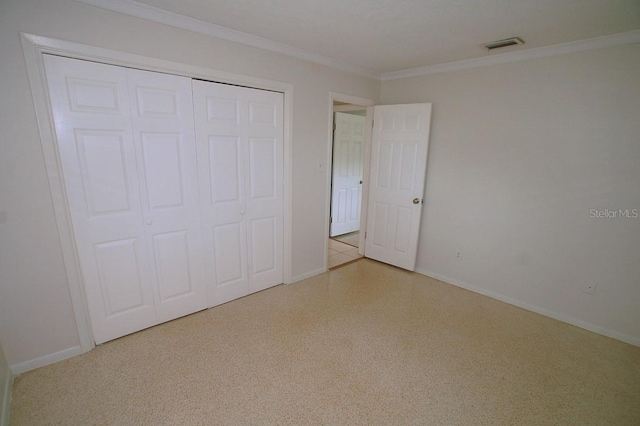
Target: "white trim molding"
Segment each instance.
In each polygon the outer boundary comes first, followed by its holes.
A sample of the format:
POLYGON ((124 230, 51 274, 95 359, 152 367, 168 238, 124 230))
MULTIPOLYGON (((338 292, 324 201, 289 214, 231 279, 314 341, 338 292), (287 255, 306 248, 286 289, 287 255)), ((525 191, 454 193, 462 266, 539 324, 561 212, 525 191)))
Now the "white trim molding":
POLYGON ((296 283, 303 280, 325 273, 328 270, 325 268, 318 268, 320 269, 313 270, 296 276, 292 278, 291 283, 296 283))
POLYGON ((257 48, 297 58, 375 79, 379 79, 379 73, 310 51, 254 35, 167 11, 156 7, 130 0, 75 0, 76 2, 101 8, 107 10, 151 21, 221 39, 257 48))
POLYGON ((11 396, 12 390, 13 378, 12 371, 9 369, 5 382, 6 383, 0 383, 0 386, 2 386, 2 391, 1 395, 3 396, 2 401, 0 401, 0 426, 9 426, 9 415, 11 396))
POLYGON ((105 49, 82 44, 21 33, 22 44, 46 166, 60 241, 78 333, 80 345, 35 359, 27 361, 11 366, 14 374, 20 373, 89 351, 94 347, 87 307, 76 248, 74 241, 66 192, 64 187, 48 93, 43 58, 43 54, 53 54, 66 57, 183 76, 280 92, 284 94, 284 283, 292 283, 292 213, 293 93, 292 84, 236 74, 180 63, 105 49))
POLYGON ((416 272, 421 274, 458 287, 495 299, 550 318, 608 337, 636 346, 640 347, 640 339, 580 320, 568 315, 559 313, 525 302, 473 285, 462 282, 421 268, 417 268, 416 272))
POLYGON ((590 50, 640 43, 640 29, 628 32, 560 44, 550 46, 534 48, 464 60, 385 73, 380 74, 380 81, 386 81, 468 69, 508 63, 513 62, 561 55, 590 50))
POLYGON ((375 100, 334 92, 329 92, 328 119, 328 135, 326 169, 326 185, 328 197, 325 212, 325 230, 324 271, 328 270, 328 249, 330 229, 332 186, 333 148, 334 101, 345 102, 350 105, 363 107, 362 109, 367 109, 367 114, 365 119, 367 123, 367 132, 365 136, 365 146, 363 166, 363 185, 362 189, 363 195, 361 202, 361 217, 359 253, 364 255, 364 235, 365 229, 362 224, 366 224, 366 208, 368 184, 368 176, 370 141, 370 107, 375 105, 375 100))
POLYGON ((81 346, 75 346, 61 351, 16 364, 10 365, 10 369, 14 376, 51 364, 76 356, 86 352, 81 346))

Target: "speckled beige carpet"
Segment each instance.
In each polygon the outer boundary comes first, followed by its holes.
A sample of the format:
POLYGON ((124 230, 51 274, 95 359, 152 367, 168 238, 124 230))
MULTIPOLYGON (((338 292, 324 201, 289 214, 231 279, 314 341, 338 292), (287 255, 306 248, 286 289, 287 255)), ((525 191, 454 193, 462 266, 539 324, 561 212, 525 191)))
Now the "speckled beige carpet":
POLYGON ((640 425, 640 349, 428 278, 371 261, 364 260, 290 286, 281 286, 102 345, 87 354, 21 375, 15 380, 10 425, 226 425, 308 424, 551 425, 640 425))

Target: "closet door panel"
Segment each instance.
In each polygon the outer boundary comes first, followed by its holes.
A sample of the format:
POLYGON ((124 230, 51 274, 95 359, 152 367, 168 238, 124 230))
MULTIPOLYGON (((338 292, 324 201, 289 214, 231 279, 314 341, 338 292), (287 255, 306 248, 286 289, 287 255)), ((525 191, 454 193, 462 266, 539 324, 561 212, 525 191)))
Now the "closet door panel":
POLYGON ((214 226, 212 234, 213 254, 215 267, 215 276, 216 300, 217 304, 226 302, 248 294, 247 275, 246 271, 247 267, 246 260, 247 255, 245 242, 246 238, 245 225, 243 221, 227 223, 214 226))
POLYGON ((199 162, 199 168, 204 222, 210 230, 206 236, 213 258, 208 274, 214 278, 210 305, 214 305, 281 283, 283 279, 282 237, 283 229, 283 159, 283 94, 201 81, 193 81, 196 131, 199 158, 208 160, 199 162))
POLYGON ((283 98, 283 94, 259 90, 251 91, 247 88, 246 96, 249 113, 247 131, 247 183, 246 190, 249 200, 247 207, 246 216, 250 224, 248 228, 250 247, 249 257, 250 261, 249 277, 251 293, 270 287, 283 281, 283 98))
POLYGON ((275 138, 249 138, 249 172, 250 176, 249 183, 249 197, 252 202, 263 200, 276 200, 277 196, 277 190, 278 176, 277 172, 278 158, 277 142, 275 138))
POLYGON ((139 70, 127 69, 127 78, 131 102, 133 132, 137 156, 137 166, 141 173, 141 191, 147 249, 154 267, 151 276, 159 323, 206 308, 207 289, 205 279, 197 168, 197 159, 193 121, 193 105, 191 83, 189 78, 139 70))
POLYGON ((190 271, 191 265, 188 248, 189 244, 187 231, 181 230, 175 232, 161 233, 153 235, 153 243, 156 272, 158 277, 158 282, 159 298, 161 302, 169 302, 174 298, 186 295, 194 291, 192 283, 192 279, 190 271))
POLYGON ((43 55, 55 125, 63 177, 95 342, 100 343, 154 325, 156 319, 149 261, 145 252, 145 238, 135 149, 132 134, 129 99, 125 69, 117 67, 48 55, 43 55))
POLYGON ((212 283, 214 304, 220 304, 248 294, 246 227, 242 219, 245 206, 243 193, 244 179, 240 140, 235 129, 230 130, 223 123, 227 121, 235 122, 237 115, 234 108, 232 115, 231 110, 222 109, 224 105, 235 106, 237 101, 230 100, 226 104, 217 99, 213 102, 210 98, 207 103, 207 114, 211 128, 215 133, 216 127, 226 127, 231 136, 226 136, 215 134, 208 136, 208 158, 209 182, 211 189, 210 199, 206 202, 210 208, 208 212, 211 228, 210 240, 212 249, 212 275, 214 279, 212 283))
POLYGON ((231 91, 220 91, 222 85, 195 80, 191 83, 193 87, 196 139, 199 162, 201 204, 203 217, 205 245, 209 260, 206 271, 210 283, 209 294, 209 306, 214 306, 248 294, 246 229, 244 215, 246 208, 244 164, 244 137, 241 123, 246 121, 246 109, 241 107, 241 99, 231 91))
POLYGON ((128 185, 125 145, 125 134, 120 131, 92 130, 78 130, 74 131, 76 153, 78 158, 89 216, 93 217, 101 215, 130 211, 130 195, 128 185))
POLYGON ((231 218, 236 217, 240 213, 243 206, 242 194, 242 190, 244 178, 242 172, 242 165, 240 153, 241 149, 240 141, 237 136, 225 136, 209 135, 207 147, 209 163, 206 165, 209 171, 209 183, 211 190, 211 196, 209 203, 215 211, 218 216, 223 216, 227 215, 231 218))
POLYGON ((166 208, 184 207, 183 174, 183 166, 181 162, 181 135, 177 133, 140 132, 140 137, 144 166, 146 187, 149 209, 153 211, 166 208))
POLYGON ((263 218, 251 220, 251 229, 252 265, 252 269, 254 276, 273 271, 276 269, 276 252, 270 248, 276 244, 278 230, 275 218, 271 217, 263 218))
POLYGON ((141 252, 138 238, 127 239, 94 244, 94 250, 98 272, 100 287, 104 301, 106 317, 110 318, 120 313, 140 307, 144 302, 141 276, 142 272, 140 265, 141 252))

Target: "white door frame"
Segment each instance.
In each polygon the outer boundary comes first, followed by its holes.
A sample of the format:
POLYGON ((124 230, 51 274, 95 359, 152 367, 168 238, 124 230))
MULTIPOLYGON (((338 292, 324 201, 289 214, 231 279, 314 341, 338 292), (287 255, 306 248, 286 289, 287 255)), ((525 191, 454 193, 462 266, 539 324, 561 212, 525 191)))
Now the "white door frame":
POLYGON ((327 163, 326 184, 328 196, 328 200, 325 211, 325 229, 324 270, 328 270, 328 249, 330 230, 331 204, 331 192, 333 161, 333 134, 334 112, 334 101, 344 102, 365 107, 367 111, 365 124, 366 126, 364 148, 362 197, 361 202, 361 212, 359 242, 359 253, 364 256, 364 237, 366 230, 366 221, 368 201, 371 144, 373 112, 374 100, 335 92, 329 92, 328 119, 328 127, 329 131, 327 149, 327 163))
POLYGON ((38 124, 64 262, 80 342, 80 346, 68 349, 48 357, 40 358, 25 368, 32 369, 89 351, 95 346, 91 332, 87 306, 74 239, 67 199, 63 181, 47 87, 43 58, 43 54, 48 53, 66 57, 171 74, 280 92, 284 93, 284 283, 292 283, 292 233, 292 133, 293 85, 287 83, 247 76, 191 65, 137 55, 29 34, 21 33, 21 38, 38 124))

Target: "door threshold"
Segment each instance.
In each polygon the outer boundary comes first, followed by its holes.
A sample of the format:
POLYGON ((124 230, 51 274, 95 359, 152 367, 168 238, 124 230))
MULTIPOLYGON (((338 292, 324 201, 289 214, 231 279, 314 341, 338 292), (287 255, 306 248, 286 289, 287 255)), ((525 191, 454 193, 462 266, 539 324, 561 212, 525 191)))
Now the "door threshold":
POLYGON ((358 261, 364 259, 364 256, 359 256, 361 257, 351 259, 339 264, 333 266, 328 268, 329 271, 334 270, 341 267, 358 261))

